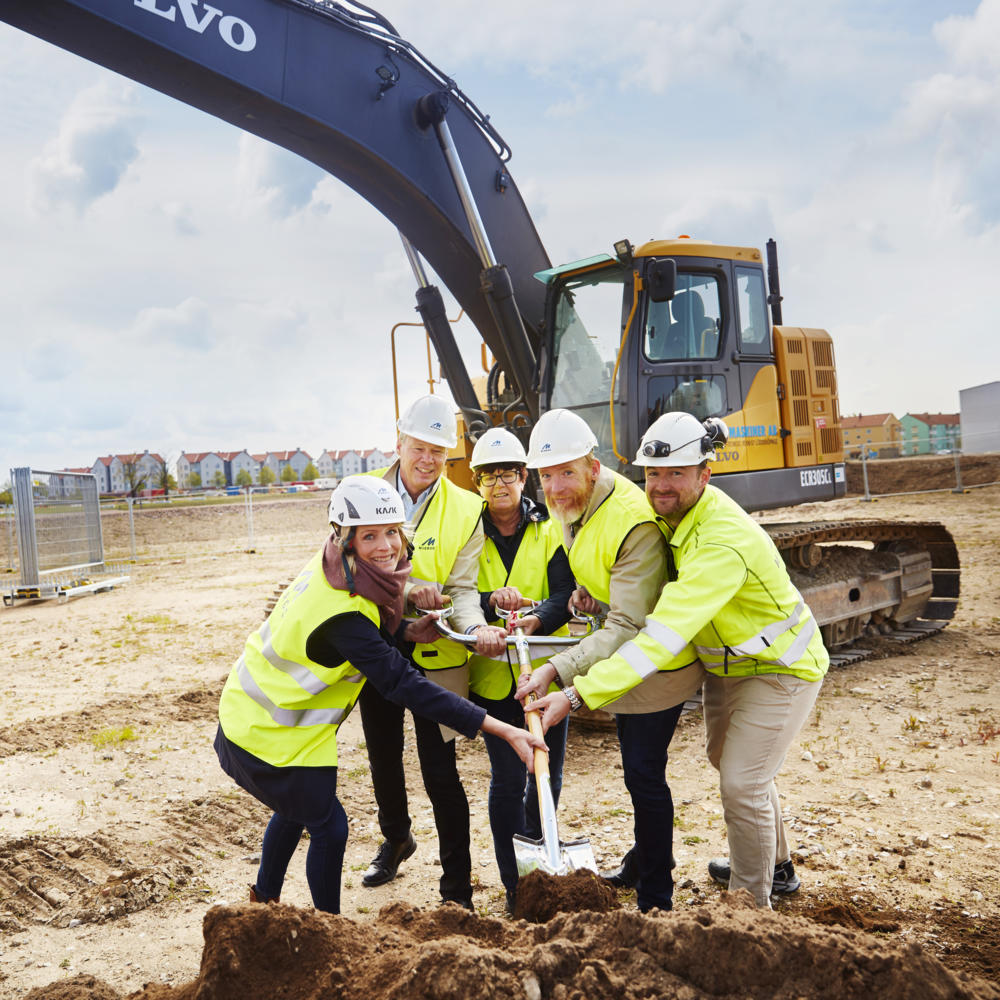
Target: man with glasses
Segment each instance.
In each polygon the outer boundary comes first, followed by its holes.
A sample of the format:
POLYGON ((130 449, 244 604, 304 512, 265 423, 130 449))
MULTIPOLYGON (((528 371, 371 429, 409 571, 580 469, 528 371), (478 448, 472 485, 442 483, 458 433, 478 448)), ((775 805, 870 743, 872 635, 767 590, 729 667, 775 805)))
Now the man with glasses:
MULTIPOLYGON (((515 612, 534 602, 538 602, 517 622, 526 634, 567 635, 568 605, 574 585, 559 525, 550 518, 546 509, 524 495, 527 457, 521 442, 509 431, 498 427, 483 434, 475 445, 470 463, 484 504, 483 519, 485 542, 479 562, 478 584, 483 613, 487 621, 499 623, 498 611, 515 612)), ((542 836, 534 774, 528 776, 524 764, 502 739, 484 736, 491 765, 488 809, 495 854, 509 912, 514 912, 518 875, 512 838, 517 833, 536 840, 542 836)), ((523 728, 523 711, 514 694, 519 670, 516 654, 508 647, 498 656, 471 655, 469 662, 471 699, 495 718, 523 728)), ((569 719, 546 733, 553 800, 558 804, 569 719)))

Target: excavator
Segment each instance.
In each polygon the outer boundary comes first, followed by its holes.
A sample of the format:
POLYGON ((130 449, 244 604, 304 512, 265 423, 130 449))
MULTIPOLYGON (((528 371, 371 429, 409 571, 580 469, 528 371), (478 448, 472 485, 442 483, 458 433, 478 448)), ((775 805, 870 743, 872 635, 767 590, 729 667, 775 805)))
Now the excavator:
MULTIPOLYGON (((561 406, 578 412, 594 430, 602 462, 634 476, 630 460, 647 425, 671 409, 724 418, 731 433, 713 468, 713 481, 751 512, 839 498, 847 492, 833 344, 825 330, 783 325, 776 245, 768 241, 765 260, 759 250, 681 237, 634 245, 622 238, 607 252, 561 266, 551 264, 508 167, 512 152, 485 113, 375 9, 347 0, 2 0, 0 20, 294 152, 343 180, 398 228, 416 283, 416 305, 463 421, 460 455, 489 427, 502 424, 524 438, 541 412, 561 406), (427 278, 427 262, 476 327, 493 360, 478 391, 458 349, 440 290, 427 278)), ((959 593, 959 558, 953 540, 942 524, 867 520, 765 524, 819 622, 837 663, 864 658, 862 637, 887 635, 906 642, 940 630, 953 617, 959 593)))

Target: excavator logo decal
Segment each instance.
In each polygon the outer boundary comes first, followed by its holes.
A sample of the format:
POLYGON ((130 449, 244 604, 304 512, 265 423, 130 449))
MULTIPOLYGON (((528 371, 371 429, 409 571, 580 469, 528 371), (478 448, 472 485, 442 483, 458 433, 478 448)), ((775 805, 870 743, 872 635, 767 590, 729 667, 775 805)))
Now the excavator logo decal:
POLYGON ((231 15, 224 14, 222 10, 207 3, 200 3, 203 12, 200 17, 196 10, 199 6, 199 0, 132 0, 135 6, 173 22, 176 20, 177 9, 180 9, 182 22, 188 29, 201 34, 218 18, 217 29, 222 40, 230 47, 241 52, 250 52, 256 47, 256 35, 250 24, 242 19, 231 15))

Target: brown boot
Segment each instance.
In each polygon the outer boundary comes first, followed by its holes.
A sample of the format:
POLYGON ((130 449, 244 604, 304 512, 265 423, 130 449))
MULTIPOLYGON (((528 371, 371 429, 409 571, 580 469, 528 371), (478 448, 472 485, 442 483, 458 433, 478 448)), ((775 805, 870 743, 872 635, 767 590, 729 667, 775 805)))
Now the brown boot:
POLYGON ((270 904, 279 903, 280 901, 280 897, 276 897, 271 899, 263 899, 258 896, 256 886, 252 884, 248 886, 249 892, 249 900, 252 902, 265 902, 270 904))

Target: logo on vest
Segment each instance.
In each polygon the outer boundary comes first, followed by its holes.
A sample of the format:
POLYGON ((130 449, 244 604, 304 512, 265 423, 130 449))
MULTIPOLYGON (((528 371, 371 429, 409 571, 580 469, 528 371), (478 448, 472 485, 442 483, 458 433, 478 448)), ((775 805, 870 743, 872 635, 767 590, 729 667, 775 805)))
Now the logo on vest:
POLYGON ((179 7, 182 21, 187 29, 202 35, 218 18, 216 26, 220 37, 227 46, 239 52, 250 52, 255 48, 257 39, 254 30, 248 22, 236 16, 225 14, 218 8, 206 3, 200 5, 204 13, 198 13, 199 0, 133 0, 134 6, 174 23, 179 7))
POLYGON ((436 538, 432 536, 423 540, 418 547, 420 549, 433 549, 436 544, 436 538))

